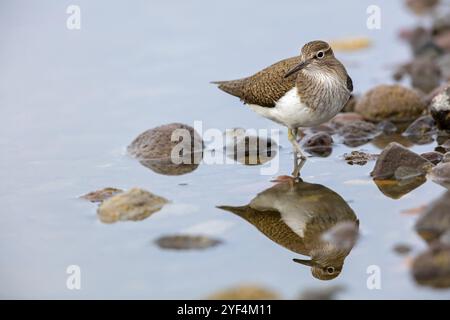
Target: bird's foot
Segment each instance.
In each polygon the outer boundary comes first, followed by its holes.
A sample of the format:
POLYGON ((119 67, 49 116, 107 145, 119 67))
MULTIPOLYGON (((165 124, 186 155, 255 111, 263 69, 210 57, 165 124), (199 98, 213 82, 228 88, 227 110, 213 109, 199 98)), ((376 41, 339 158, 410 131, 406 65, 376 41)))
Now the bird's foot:
POLYGON ((271 182, 275 182, 277 184, 287 183, 292 187, 297 183, 301 181, 302 181, 300 177, 291 176, 285 175, 281 175, 272 180, 271 181, 271 182))

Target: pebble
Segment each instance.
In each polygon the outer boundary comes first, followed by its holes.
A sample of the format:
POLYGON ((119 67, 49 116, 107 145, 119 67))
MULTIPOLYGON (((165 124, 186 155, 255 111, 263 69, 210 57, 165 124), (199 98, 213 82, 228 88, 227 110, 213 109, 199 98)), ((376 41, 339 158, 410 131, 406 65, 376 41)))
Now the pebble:
POLYGON ((155 212, 159 211, 169 201, 164 198, 153 194, 142 189, 134 188, 128 191, 118 194, 103 201, 97 210, 97 214, 101 222, 106 223, 113 223, 119 221, 131 220, 132 221, 139 221, 145 219, 155 212))
POLYGON ((323 157, 327 157, 332 153, 332 149, 333 139, 329 133, 323 132, 317 132, 319 133, 312 134, 305 136, 302 140, 302 145, 304 150, 312 155, 323 157))
POLYGON ((376 135, 378 133, 375 125, 369 122, 363 121, 354 121, 340 127, 338 131, 339 135, 344 139, 343 143, 348 146, 353 147, 357 147, 365 144, 373 139, 376 135))
POLYGON ((429 204, 423 213, 417 221, 415 225, 415 230, 423 239, 429 243, 431 243, 439 239, 442 235, 450 230, 450 190, 436 200, 429 204))
POLYGON ((353 151, 350 153, 345 153, 343 156, 346 162, 351 165, 358 165, 362 166, 366 164, 367 164, 367 162, 376 158, 376 155, 374 155, 360 151, 353 151))
POLYGON ((223 242, 219 240, 205 236, 180 235, 179 235, 169 235, 158 238, 155 242, 159 247, 163 249, 184 250, 190 250, 194 249, 197 250, 201 250, 216 246, 223 242))
POLYGON ((97 190, 84 195, 80 197, 94 203, 99 203, 113 196, 122 192, 124 191, 116 188, 112 188, 108 187, 103 189, 97 190))

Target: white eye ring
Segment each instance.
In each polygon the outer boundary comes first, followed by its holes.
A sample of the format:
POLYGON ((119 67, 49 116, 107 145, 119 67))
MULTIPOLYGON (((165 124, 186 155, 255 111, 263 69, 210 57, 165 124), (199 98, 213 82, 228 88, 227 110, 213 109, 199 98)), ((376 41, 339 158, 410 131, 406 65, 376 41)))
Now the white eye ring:
POLYGON ((327 267, 327 273, 330 274, 334 273, 335 269, 332 267, 327 267))
POLYGON ((323 51, 319 51, 316 55, 316 56, 318 59, 322 59, 325 55, 323 51))

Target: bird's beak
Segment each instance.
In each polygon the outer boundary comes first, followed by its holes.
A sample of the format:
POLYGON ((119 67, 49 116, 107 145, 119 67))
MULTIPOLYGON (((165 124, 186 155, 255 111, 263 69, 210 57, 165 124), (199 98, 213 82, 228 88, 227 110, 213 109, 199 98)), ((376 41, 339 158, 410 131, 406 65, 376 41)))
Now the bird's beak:
POLYGON ((308 65, 311 61, 312 60, 307 60, 303 61, 299 64, 288 71, 284 76, 284 78, 286 78, 295 73, 299 71, 308 65))
POLYGON ((293 261, 303 265, 310 266, 310 267, 314 266, 314 262, 311 260, 295 259, 293 259, 293 261))

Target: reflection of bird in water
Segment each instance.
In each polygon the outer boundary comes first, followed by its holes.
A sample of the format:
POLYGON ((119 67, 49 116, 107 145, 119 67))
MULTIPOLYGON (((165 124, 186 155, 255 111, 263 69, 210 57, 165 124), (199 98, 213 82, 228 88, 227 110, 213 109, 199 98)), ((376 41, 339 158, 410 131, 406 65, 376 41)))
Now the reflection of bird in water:
POLYGON ((248 205, 235 207, 231 206, 219 206, 219 208, 235 213, 252 224, 273 241, 294 252, 311 257, 310 260, 293 259, 298 263, 310 266, 313 276, 322 280, 329 280, 339 276, 346 257, 350 252, 354 244, 342 246, 342 241, 334 241, 334 237, 322 237, 324 233, 337 227, 342 223, 346 224, 351 223, 354 227, 353 239, 357 237, 359 222, 355 214, 342 197, 333 191, 321 185, 308 183, 302 181, 294 183, 280 183, 258 194, 248 205))

